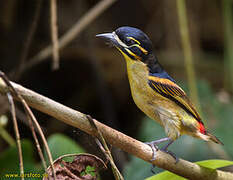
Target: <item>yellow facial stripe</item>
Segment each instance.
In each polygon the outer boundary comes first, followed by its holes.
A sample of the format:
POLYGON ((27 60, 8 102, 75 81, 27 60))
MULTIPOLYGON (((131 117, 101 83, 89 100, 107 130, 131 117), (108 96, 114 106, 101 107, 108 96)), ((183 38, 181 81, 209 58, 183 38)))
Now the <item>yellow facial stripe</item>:
POLYGON ((134 38, 132 37, 127 37, 127 38, 132 40, 136 42, 136 43, 140 45, 140 42, 134 38))
MULTIPOLYGON (((122 54, 126 60, 130 60, 131 59, 132 60, 130 57, 119 48, 117 46, 117 48, 122 54)), ((134 57, 138 60, 141 60, 141 58, 133 53, 129 50, 126 48, 125 49, 130 55, 134 57)))
POLYGON ((125 49, 130 55, 134 57, 138 60, 141 60, 141 58, 129 50, 130 49, 125 48, 125 49))
POLYGON ((134 45, 137 46, 146 56, 148 53, 148 51, 143 48, 139 45, 134 45))

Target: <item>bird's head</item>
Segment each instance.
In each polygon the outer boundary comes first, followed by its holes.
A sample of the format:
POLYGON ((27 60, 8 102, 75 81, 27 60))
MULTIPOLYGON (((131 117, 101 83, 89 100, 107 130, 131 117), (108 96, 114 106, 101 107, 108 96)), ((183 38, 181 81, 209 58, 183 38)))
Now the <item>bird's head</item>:
POLYGON ((121 27, 110 33, 99 34, 95 36, 102 38, 106 40, 116 47, 118 48, 128 61, 129 60, 140 61, 147 64, 149 63, 148 59, 151 59, 151 56, 153 56, 152 49, 152 44, 150 40, 147 35, 140 30, 136 28, 130 27, 121 27))

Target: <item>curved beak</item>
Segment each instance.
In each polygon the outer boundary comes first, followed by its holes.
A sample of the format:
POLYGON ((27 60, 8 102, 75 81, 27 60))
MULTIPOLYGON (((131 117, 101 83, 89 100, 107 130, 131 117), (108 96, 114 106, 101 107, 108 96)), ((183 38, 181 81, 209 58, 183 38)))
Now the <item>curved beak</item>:
POLYGON ((109 42, 115 46, 117 46, 118 48, 119 45, 117 41, 114 36, 114 31, 113 33, 109 33, 97 34, 96 37, 106 40, 108 42, 109 42))

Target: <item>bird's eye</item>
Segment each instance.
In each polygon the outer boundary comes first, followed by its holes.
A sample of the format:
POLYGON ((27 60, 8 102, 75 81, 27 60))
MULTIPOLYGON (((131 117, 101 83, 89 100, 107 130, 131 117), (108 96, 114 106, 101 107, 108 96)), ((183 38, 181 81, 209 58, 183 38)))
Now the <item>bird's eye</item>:
POLYGON ((126 44, 126 45, 130 46, 136 43, 135 42, 135 41, 131 39, 127 38, 125 42, 126 44))

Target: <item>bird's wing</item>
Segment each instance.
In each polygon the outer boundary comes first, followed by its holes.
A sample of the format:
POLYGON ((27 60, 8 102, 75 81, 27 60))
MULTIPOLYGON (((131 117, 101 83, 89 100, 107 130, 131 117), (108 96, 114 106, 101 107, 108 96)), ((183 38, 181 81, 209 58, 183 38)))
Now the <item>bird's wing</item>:
POLYGON ((201 120, 200 116, 183 90, 176 84, 170 80, 165 78, 161 78, 153 76, 149 76, 149 84, 152 89, 164 97, 170 99, 182 108, 187 112, 191 114, 194 118, 200 122, 201 122, 201 120))

